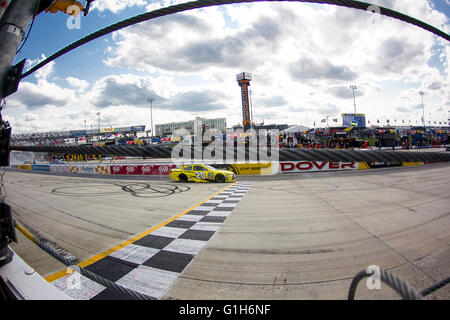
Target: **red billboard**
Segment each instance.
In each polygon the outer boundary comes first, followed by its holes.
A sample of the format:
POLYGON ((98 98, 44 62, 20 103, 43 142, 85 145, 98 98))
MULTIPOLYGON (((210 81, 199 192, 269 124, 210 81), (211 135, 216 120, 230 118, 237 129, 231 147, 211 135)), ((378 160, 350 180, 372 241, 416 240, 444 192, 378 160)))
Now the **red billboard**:
POLYGON ((171 169, 176 168, 175 164, 148 165, 133 165, 110 165, 110 171, 112 175, 170 175, 171 169))

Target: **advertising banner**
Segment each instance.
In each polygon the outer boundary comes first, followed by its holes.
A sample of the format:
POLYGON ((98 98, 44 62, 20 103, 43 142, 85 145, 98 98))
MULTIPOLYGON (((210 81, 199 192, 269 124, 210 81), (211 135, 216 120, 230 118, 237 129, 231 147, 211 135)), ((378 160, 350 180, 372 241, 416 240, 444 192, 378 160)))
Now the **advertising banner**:
POLYGON ((50 171, 50 165, 33 164, 32 166, 31 164, 31 168, 32 170, 45 171, 50 171))
POLYGON ((85 136, 87 132, 88 131, 69 131, 72 136, 85 136))
POLYGON ((359 168, 360 170, 367 169, 375 169, 382 168, 395 167, 416 166, 426 164, 423 162, 362 162, 360 163, 359 164, 359 168))
POLYGON ((28 165, 17 165, 17 168, 20 170, 31 170, 31 165, 27 164, 28 165))
POLYGON ((129 131, 134 131, 138 132, 145 131, 145 125, 141 125, 137 126, 131 126, 131 130, 129 131))
POLYGON ((162 164, 160 165, 142 165, 141 167, 141 171, 143 175, 169 175, 172 169, 176 168, 176 164, 162 164))
POLYGON ((69 166, 65 165, 50 165, 50 170, 51 172, 60 173, 67 173, 69 169, 69 166))
POLYGON ((272 163, 268 162, 266 163, 252 163, 232 164, 228 164, 226 165, 226 169, 231 171, 238 175, 253 175, 272 174, 272 163))
POLYGON ((94 172, 95 174, 104 175, 109 175, 110 173, 110 166, 108 165, 96 165, 94 168, 94 172))
POLYGON ((78 165, 78 173, 89 174, 94 174, 94 166, 90 165, 91 166, 87 165, 78 165))
POLYGON ((141 173, 140 166, 136 165, 110 165, 110 171, 112 175, 140 175, 141 173))
POLYGON ((162 164, 160 165, 110 165, 110 171, 112 175, 170 175, 171 169, 176 168, 176 164, 162 164))
POLYGON ((289 162, 279 162, 279 173, 309 172, 318 171, 328 171, 351 170, 359 170, 359 163, 355 162, 332 162, 310 161, 293 161, 289 162))
POLYGON ((69 167, 69 173, 75 173, 75 174, 79 172, 79 167, 75 165, 73 165, 69 167))
POLYGON ((343 126, 346 127, 354 127, 365 128, 366 126, 366 122, 365 115, 363 114, 342 114, 343 122, 343 126))

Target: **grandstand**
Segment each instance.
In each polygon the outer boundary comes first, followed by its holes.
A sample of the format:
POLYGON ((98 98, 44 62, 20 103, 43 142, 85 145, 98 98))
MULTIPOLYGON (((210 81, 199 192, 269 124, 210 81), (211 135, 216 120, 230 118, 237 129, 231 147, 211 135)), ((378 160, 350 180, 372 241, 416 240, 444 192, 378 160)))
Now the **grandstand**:
POLYGON ((145 125, 134 126, 113 128, 112 127, 89 130, 54 131, 29 133, 13 134, 11 138, 11 144, 18 146, 40 146, 66 144, 92 144, 101 141, 107 143, 113 143, 118 139, 132 139, 137 137, 137 134, 145 132, 145 125))

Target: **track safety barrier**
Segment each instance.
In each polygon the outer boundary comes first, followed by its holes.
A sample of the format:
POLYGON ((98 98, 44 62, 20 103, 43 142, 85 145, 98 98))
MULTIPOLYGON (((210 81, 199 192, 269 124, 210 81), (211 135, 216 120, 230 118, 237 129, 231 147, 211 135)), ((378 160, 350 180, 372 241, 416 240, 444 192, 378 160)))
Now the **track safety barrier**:
POLYGON ((154 299, 146 295, 124 287, 120 285, 86 269, 80 267, 74 264, 74 261, 68 259, 57 252, 50 246, 45 242, 41 241, 38 237, 36 237, 27 230, 22 226, 15 221, 15 228, 19 230, 22 234, 39 247, 49 254, 54 258, 65 265, 70 268, 70 273, 75 271, 89 279, 107 288, 118 292, 127 298, 134 300, 154 300, 154 299))
MULTIPOLYGON (((232 171, 237 175, 272 175, 281 174, 314 172, 337 171, 344 171, 367 170, 381 168, 418 166, 436 163, 435 161, 416 161, 412 162, 398 161, 373 161, 369 162, 337 161, 322 161, 301 160, 297 161, 264 162, 248 163, 211 163, 215 168, 232 171)), ((153 164, 148 164, 30 164, 12 165, 11 168, 22 171, 45 171, 59 174, 108 175, 116 175, 121 176, 125 175, 138 176, 168 176, 172 169, 181 167, 179 163, 163 163, 153 164)))

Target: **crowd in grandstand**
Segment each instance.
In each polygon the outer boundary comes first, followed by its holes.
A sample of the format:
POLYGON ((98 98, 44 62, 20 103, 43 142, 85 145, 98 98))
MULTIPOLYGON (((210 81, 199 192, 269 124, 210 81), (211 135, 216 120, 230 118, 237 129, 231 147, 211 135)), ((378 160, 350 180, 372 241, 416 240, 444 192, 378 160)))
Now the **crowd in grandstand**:
POLYGON ((116 135, 112 134, 104 135, 96 135, 74 136, 67 132, 47 132, 45 133, 14 134, 11 136, 11 144, 18 146, 33 146, 64 145, 87 144, 99 144, 104 143, 125 144, 130 141, 134 141, 138 140, 134 133, 116 135))
MULTIPOLYGON (((283 132, 279 133, 279 146, 287 148, 338 148, 342 149, 353 148, 382 147, 396 147, 401 146, 407 148, 419 148, 434 145, 445 145, 449 143, 449 128, 427 128, 426 132, 419 128, 391 128, 333 128, 311 129, 307 131, 289 132, 283 132)), ((161 138, 157 137, 150 138, 148 137, 139 138, 137 132, 121 133, 113 133, 98 135, 71 135, 70 132, 48 132, 44 133, 16 134, 12 136, 11 144, 17 146, 35 146, 88 144, 96 146, 101 146, 106 144, 125 145, 129 145, 138 144, 142 145, 168 143, 175 143, 182 139, 178 137, 161 138)))
POLYGON ((281 133, 279 137, 280 147, 289 148, 326 148, 337 149, 380 147, 401 147, 407 149, 449 144, 449 129, 431 128, 427 128, 426 133, 423 130, 410 128, 408 129, 382 128, 351 128, 353 129, 345 132, 345 128, 329 128, 325 129, 310 130, 306 132, 301 132, 281 133))

